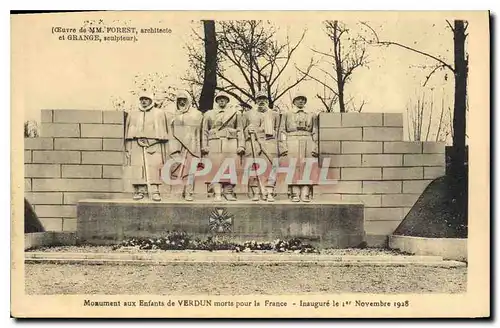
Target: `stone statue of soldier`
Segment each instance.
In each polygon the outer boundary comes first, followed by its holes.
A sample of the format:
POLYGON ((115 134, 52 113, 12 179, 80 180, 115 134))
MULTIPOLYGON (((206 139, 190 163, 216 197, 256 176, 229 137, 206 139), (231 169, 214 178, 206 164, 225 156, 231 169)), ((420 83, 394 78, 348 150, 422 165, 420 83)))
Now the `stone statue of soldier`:
POLYGON ((167 96, 166 92, 159 91, 154 93, 154 106, 155 108, 164 109, 165 101, 167 97, 167 96))
POLYGON ((265 161, 268 169, 265 173, 257 176, 256 171, 257 168, 250 165, 245 166, 252 172, 248 172, 249 176, 248 184, 250 193, 253 201, 257 201, 261 198, 270 202, 274 202, 275 188, 276 181, 269 180, 269 174, 272 169, 272 165, 276 164, 275 159, 278 155, 278 150, 282 153, 286 153, 286 145, 282 144, 278 146, 278 142, 282 142, 278 132, 280 116, 277 112, 269 108, 269 103, 267 95, 263 92, 258 92, 256 96, 256 107, 244 112, 243 117, 243 129, 245 141, 245 157, 247 162, 257 159, 265 161))
MULTIPOLYGON (((230 99, 228 95, 224 93, 219 93, 215 98, 216 103, 213 109, 208 111, 204 114, 202 126, 202 147, 201 151, 203 156, 207 156, 211 162, 213 168, 217 168, 223 163, 225 159, 234 159, 235 163, 241 160, 240 156, 245 152, 242 129, 241 113, 233 107, 228 106, 230 99)), ((234 190, 235 186, 234 182, 227 179, 215 179, 216 176, 209 187, 214 192, 214 201, 221 201, 223 196, 230 201, 235 201, 236 199, 234 190)))
POLYGON ((134 189, 133 200, 142 200, 146 195, 155 201, 161 201, 159 186, 161 185, 161 170, 164 164, 166 156, 166 145, 169 139, 168 126, 166 116, 162 110, 154 106, 154 96, 142 92, 139 96, 139 103, 138 110, 132 110, 127 113, 125 124, 125 143, 126 161, 124 173, 125 178, 130 181, 134 189))
POLYGON ((191 107, 191 102, 188 93, 184 91, 179 91, 176 96, 174 114, 169 116, 169 126, 171 137, 168 148, 169 158, 173 163, 170 169, 170 179, 175 180, 181 180, 183 188, 182 193, 182 197, 187 201, 193 201, 194 183, 194 173, 191 168, 191 164, 194 159, 202 157, 200 149, 201 143, 201 127, 203 116, 196 108, 191 107))
MULTIPOLYGON (((286 136, 286 147, 289 159, 297 159, 296 168, 292 183, 288 185, 290 198, 292 202, 311 202, 313 191, 313 183, 309 182, 304 182, 303 177, 307 158, 314 159, 317 163, 318 151, 318 115, 306 108, 307 98, 304 94, 297 94, 293 99, 291 109, 283 114, 280 128, 280 132, 286 136)), ((317 181, 319 173, 316 165, 306 177, 308 181, 317 181)))

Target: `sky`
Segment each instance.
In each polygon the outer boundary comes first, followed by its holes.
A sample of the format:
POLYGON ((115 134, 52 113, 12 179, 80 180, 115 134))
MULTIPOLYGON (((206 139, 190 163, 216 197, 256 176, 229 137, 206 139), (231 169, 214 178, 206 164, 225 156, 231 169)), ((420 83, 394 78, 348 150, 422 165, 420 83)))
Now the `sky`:
MULTIPOLYGON (((167 74, 171 85, 177 87, 185 87, 179 79, 190 69, 184 44, 192 41, 192 30, 201 31, 200 17, 162 12, 104 12, 94 13, 49 14, 12 17, 12 79, 13 111, 24 112, 25 119, 40 120, 40 109, 87 109, 114 110, 111 99, 121 97, 132 103, 130 92, 134 87, 134 76, 154 73, 167 74), (101 18, 105 26, 124 26, 140 28, 158 27, 172 29, 171 33, 138 35, 138 41, 134 43, 63 41, 59 40, 60 34, 52 33, 52 27, 79 28, 89 20, 97 23, 101 18)), ((325 14, 316 16, 310 14, 290 16, 271 16, 270 22, 280 30, 276 38, 284 40, 287 33, 293 43, 297 41, 306 28, 306 35, 283 76, 283 80, 296 78, 295 65, 304 68, 312 56, 320 62, 320 67, 328 70, 329 66, 312 49, 327 52, 331 51, 331 44, 324 31, 322 19, 340 19, 354 32, 367 33, 359 30, 359 20, 367 21, 377 32, 380 39, 399 42, 443 58, 446 62, 453 63, 453 36, 443 18, 429 15, 415 17, 400 15, 359 17, 355 15, 325 14)), ((432 77, 425 89, 422 85, 431 69, 422 66, 435 64, 432 60, 398 47, 382 47, 368 46, 369 63, 367 67, 361 67, 354 72, 346 90, 357 104, 366 101, 362 112, 402 112, 422 94, 440 105, 443 98, 446 107, 452 106, 453 78, 445 72, 439 72, 432 77)), ((305 82, 282 98, 282 102, 288 102, 291 95, 298 91, 305 93, 309 96, 308 106, 314 108, 323 106, 314 95, 323 91, 322 87, 314 81, 305 82)), ((316 75, 321 79, 324 74, 316 69, 316 75)), ((255 19, 268 18, 264 15, 256 15, 255 19)))

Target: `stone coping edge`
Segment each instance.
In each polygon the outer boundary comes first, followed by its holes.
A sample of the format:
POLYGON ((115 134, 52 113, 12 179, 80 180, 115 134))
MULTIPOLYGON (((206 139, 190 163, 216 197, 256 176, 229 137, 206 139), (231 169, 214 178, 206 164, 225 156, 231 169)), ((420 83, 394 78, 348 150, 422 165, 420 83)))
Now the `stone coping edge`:
POLYGON ((320 205, 337 206, 359 206, 364 207, 364 203, 357 201, 343 201, 337 200, 333 201, 322 199, 315 200, 309 203, 305 203, 301 202, 297 203, 289 200, 277 200, 274 202, 265 202, 261 201, 257 202, 250 200, 227 201, 215 202, 212 200, 197 200, 193 202, 188 202, 176 199, 166 199, 157 202, 146 199, 140 201, 136 201, 129 199, 82 199, 77 201, 77 205, 95 205, 99 204, 116 205, 120 205, 124 204, 142 206, 152 206, 150 205, 159 206, 171 205, 194 206, 205 206, 209 205, 218 206, 239 206, 243 205, 258 206, 269 206, 284 205, 296 207, 308 207, 320 205))
POLYGON ((468 240, 465 238, 432 238, 408 236, 396 235, 390 235, 388 239, 388 245, 390 249, 399 250, 406 253, 418 255, 422 255, 441 256, 444 260, 467 261, 468 240))
POLYGON ((401 238, 413 240, 438 241, 448 240, 449 241, 466 241, 469 239, 467 238, 444 238, 426 237, 414 236, 396 235, 390 235, 390 237, 397 238, 401 238))
POLYGON ((365 262, 419 262, 423 261, 432 262, 440 262, 444 259, 439 256, 372 255, 341 255, 319 254, 270 253, 235 253, 228 251, 162 251, 147 253, 126 253, 118 252, 100 253, 86 252, 88 253, 38 252, 34 251, 25 253, 25 258, 30 259, 88 259, 111 260, 141 260, 170 261, 174 262, 179 261, 206 262, 217 261, 229 261, 233 262, 246 261, 306 261, 365 262))
POLYGON ((457 261, 422 261, 416 262, 394 261, 331 261, 325 260, 321 261, 315 260, 293 260, 271 261, 267 260, 255 261, 248 260, 242 261, 233 261, 229 260, 217 261, 185 261, 181 260, 173 261, 147 260, 130 260, 108 259, 75 259, 39 258, 27 259, 25 259, 25 264, 49 264, 90 265, 157 265, 161 266, 170 265, 229 265, 234 266, 257 265, 270 266, 291 265, 315 265, 319 266, 354 267, 376 266, 395 267, 410 266, 433 267, 449 268, 466 267, 466 263, 457 261))

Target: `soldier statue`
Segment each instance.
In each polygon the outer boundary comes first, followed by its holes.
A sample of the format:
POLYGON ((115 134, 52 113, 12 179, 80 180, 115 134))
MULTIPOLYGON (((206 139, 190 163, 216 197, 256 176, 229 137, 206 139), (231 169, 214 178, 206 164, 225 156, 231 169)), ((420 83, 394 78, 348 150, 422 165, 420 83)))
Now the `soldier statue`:
POLYGON ((305 159, 314 159, 317 163, 318 151, 318 115, 306 108, 307 99, 306 95, 298 94, 293 98, 291 109, 283 114, 280 130, 286 136, 286 148, 288 151, 288 158, 297 160, 295 173, 292 183, 288 185, 290 198, 292 202, 311 202, 313 191, 313 182, 317 180, 319 173, 317 166, 312 169, 308 176, 303 179, 304 172, 309 172, 305 168, 306 164, 305 159))
MULTIPOLYGON (((212 167, 217 168, 223 163, 225 159, 234 159, 235 163, 241 161, 240 157, 245 151, 242 130, 241 113, 233 107, 228 106, 230 99, 228 95, 224 93, 220 93, 215 98, 216 103, 213 109, 208 111, 204 114, 202 126, 202 155, 207 156, 212 163, 212 167)), ((208 188, 214 192, 214 201, 221 201, 223 195, 226 200, 232 201, 236 200, 234 188, 235 188, 235 183, 229 179, 217 179, 216 175, 208 188)))
POLYGON ((256 175, 257 167, 250 165, 245 166, 255 174, 248 172, 249 176, 248 184, 250 193, 254 202, 262 199, 273 203, 275 194, 275 185, 276 181, 269 180, 269 174, 273 164, 278 164, 274 161, 278 154, 278 149, 282 154, 286 154, 286 149, 284 144, 278 146, 278 142, 281 142, 278 132, 280 116, 277 112, 270 109, 267 95, 262 92, 258 92, 256 96, 256 107, 244 112, 243 117, 243 129, 245 141, 245 157, 247 162, 251 162, 256 159, 264 160, 267 164, 266 174, 256 175))
POLYGON ((172 160, 173 164, 170 168, 170 179, 182 181, 183 189, 181 193, 184 200, 189 201, 193 201, 194 183, 194 174, 191 167, 193 160, 201 157, 200 147, 201 145, 201 126, 203 115, 195 108, 191 106, 190 98, 187 92, 180 90, 177 94, 175 103, 174 114, 168 116, 169 127, 171 134, 168 150, 169 154, 169 160, 172 160))
POLYGON ((155 108, 164 109, 167 96, 166 92, 159 91, 154 93, 154 106, 155 108))
POLYGON ((133 200, 141 200, 147 195, 152 201, 161 201, 161 199, 159 187, 161 183, 161 170, 164 164, 166 156, 166 145, 169 139, 169 134, 166 116, 162 110, 154 106, 154 96, 142 92, 139 96, 139 105, 137 110, 132 110, 127 113, 125 125, 125 139, 126 161, 124 173, 126 178, 131 182, 134 190, 133 200))

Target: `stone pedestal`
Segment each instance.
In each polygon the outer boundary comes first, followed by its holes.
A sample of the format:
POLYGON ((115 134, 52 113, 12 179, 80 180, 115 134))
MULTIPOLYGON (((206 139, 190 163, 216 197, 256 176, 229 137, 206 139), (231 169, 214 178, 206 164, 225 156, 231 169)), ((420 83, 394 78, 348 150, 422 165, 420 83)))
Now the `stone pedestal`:
POLYGON ((280 238, 285 239, 295 237, 319 247, 345 248, 357 246, 364 241, 364 208, 362 203, 329 203, 325 202, 303 203, 293 203, 289 201, 278 201, 273 203, 245 201, 215 203, 210 201, 197 201, 193 203, 182 201, 168 201, 160 202, 121 200, 95 200, 79 200, 77 208, 77 233, 79 242, 97 244, 114 243, 130 237, 159 237, 170 231, 183 231, 193 236, 204 237, 212 235, 225 236, 236 242, 242 242, 250 240, 261 241, 270 241, 280 238))

